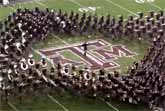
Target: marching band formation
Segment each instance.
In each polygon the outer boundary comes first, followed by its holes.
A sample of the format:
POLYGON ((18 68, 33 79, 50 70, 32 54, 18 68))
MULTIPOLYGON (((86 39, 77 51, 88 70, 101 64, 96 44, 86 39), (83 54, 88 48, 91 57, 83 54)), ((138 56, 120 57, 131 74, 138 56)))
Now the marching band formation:
POLYGON ((84 12, 81 16, 79 13, 71 12, 70 14, 66 12, 65 13, 60 10, 56 11, 50 9, 42 10, 38 8, 31 10, 26 8, 24 9, 17 9, 17 11, 9 15, 5 21, 0 23, 0 95, 2 99, 9 101, 10 97, 18 97, 21 102, 26 95, 31 96, 52 94, 62 94, 63 91, 67 91, 76 96, 85 96, 95 98, 103 98, 106 100, 113 98, 134 104, 143 103, 148 104, 150 108, 157 107, 161 107, 165 106, 165 17, 163 11, 157 12, 151 12, 146 16, 141 12, 139 12, 137 17, 130 16, 125 20, 121 14, 117 19, 110 15, 98 17, 97 15, 88 15, 84 12), (109 73, 102 68, 97 72, 92 71, 89 66, 82 69, 80 69, 76 66, 72 64, 65 64, 59 63, 49 67, 45 58, 42 58, 39 62, 34 59, 31 53, 31 44, 46 39, 48 33, 76 35, 85 35, 101 33, 107 35, 113 39, 127 37, 131 39, 138 39, 139 41, 146 40, 151 41, 151 45, 148 49, 146 54, 143 60, 134 63, 128 72, 129 76, 123 75, 116 71, 109 73))

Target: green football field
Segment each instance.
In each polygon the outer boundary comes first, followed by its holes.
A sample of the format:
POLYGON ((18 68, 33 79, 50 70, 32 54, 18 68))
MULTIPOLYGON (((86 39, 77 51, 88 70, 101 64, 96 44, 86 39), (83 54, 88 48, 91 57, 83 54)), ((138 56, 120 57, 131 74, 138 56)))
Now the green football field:
MULTIPOLYGON (((23 2, 8 6, 9 7, 0 7, 0 20, 4 20, 9 14, 13 12, 18 8, 25 8, 25 7, 29 8, 40 7, 41 9, 48 8, 46 7, 56 10, 62 9, 63 12, 68 12, 72 11, 77 12, 81 14, 85 12, 89 14, 105 15, 109 14, 112 16, 124 15, 124 17, 131 15, 137 16, 137 12, 141 11, 146 13, 150 11, 157 11, 165 9, 165 0, 35 0, 32 2, 23 2)), ((72 96, 66 92, 59 96, 57 93, 53 96, 24 97, 22 104, 19 104, 18 98, 10 98, 10 103, 5 103, 5 101, 0 101, 0 111, 149 111, 145 105, 133 105, 121 102, 114 100, 110 100, 107 102, 97 99, 98 100, 88 98, 72 96)), ((130 57, 122 57, 114 61, 121 66, 111 70, 107 70, 109 71, 117 70, 123 73, 127 71, 129 66, 131 66, 133 62, 142 59, 148 46, 148 42, 144 41, 140 43, 136 40, 131 41, 125 38, 121 38, 118 40, 112 40, 108 37, 100 35, 83 36, 74 36, 74 37, 63 35, 58 35, 50 34, 46 40, 37 43, 33 45, 33 53, 36 60, 40 59, 42 55, 39 51, 40 49, 51 48, 63 47, 79 43, 81 44, 85 41, 89 41, 101 39, 113 45, 121 44, 131 51, 137 53, 137 55, 130 57)), ((80 57, 74 56, 70 51, 64 51, 60 54, 67 58, 72 59, 76 61, 81 61, 80 57)))

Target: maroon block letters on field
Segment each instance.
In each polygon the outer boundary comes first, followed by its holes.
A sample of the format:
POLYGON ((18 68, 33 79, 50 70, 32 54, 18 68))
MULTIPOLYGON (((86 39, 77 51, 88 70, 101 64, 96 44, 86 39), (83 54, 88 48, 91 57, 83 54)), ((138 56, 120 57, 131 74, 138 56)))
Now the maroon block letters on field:
POLYGON ((63 64, 67 63, 68 64, 74 64, 79 66, 82 65, 88 65, 93 70, 97 70, 101 68, 101 67, 108 68, 115 68, 120 66, 119 64, 114 61, 122 57, 132 57, 136 55, 136 53, 129 50, 123 45, 113 45, 105 41, 106 40, 98 39, 100 40, 96 40, 90 41, 88 43, 88 49, 87 54, 88 55, 84 56, 84 51, 82 47, 83 42, 78 44, 62 47, 58 48, 54 48, 42 49, 39 51, 42 53, 46 56, 54 61, 54 63, 62 62, 63 64), (73 53, 73 56, 77 56, 82 61, 76 61, 66 57, 59 53, 64 51, 69 51, 73 53))

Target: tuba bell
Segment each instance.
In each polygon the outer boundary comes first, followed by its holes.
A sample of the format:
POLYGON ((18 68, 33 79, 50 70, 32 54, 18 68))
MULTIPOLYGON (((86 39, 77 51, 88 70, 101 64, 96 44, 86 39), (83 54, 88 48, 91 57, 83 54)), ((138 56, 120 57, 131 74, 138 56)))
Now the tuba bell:
POLYGON ((46 68, 47 67, 47 63, 45 59, 43 57, 40 62, 40 63, 42 67, 42 68, 46 68))
POLYGON ((85 74, 83 75, 85 80, 87 80, 88 81, 92 79, 92 75, 86 72, 87 73, 83 73, 85 74))
POLYGON ((12 73, 12 70, 10 68, 7 73, 8 75, 8 79, 11 80, 12 80, 13 77, 11 73, 12 73))
POLYGON ((27 61, 29 66, 34 66, 35 64, 35 60, 33 59, 28 59, 28 61, 27 61))
POLYGON ((28 69, 28 64, 27 64, 25 59, 22 59, 20 65, 21 69, 24 70, 24 71, 28 69))
POLYGON ((35 60, 31 57, 34 55, 29 55, 29 57, 27 61, 28 65, 30 66, 34 66, 35 64, 35 60))

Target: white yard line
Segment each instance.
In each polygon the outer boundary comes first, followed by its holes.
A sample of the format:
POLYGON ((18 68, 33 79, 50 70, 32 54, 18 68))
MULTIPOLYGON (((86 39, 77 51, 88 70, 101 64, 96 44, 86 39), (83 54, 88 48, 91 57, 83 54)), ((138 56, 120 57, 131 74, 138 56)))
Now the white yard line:
POLYGON ((9 6, 10 9, 14 11, 16 11, 16 9, 11 6, 9 6))
POLYGON ((51 34, 51 35, 62 42, 66 45, 70 45, 70 44, 59 37, 53 34, 51 34))
POLYGON ((49 95, 47 95, 51 100, 60 106, 60 107, 64 109, 64 111, 69 111, 69 109, 68 109, 57 100, 51 96, 49 95))
POLYGON ((162 8, 157 5, 153 3, 149 3, 150 5, 160 10, 162 10, 162 8))
POLYGON ((15 12, 16 12, 16 9, 14 7, 10 6, 8 6, 9 8, 15 12))
POLYGON ((100 99, 100 100, 106 103, 109 107, 115 109, 113 110, 118 111, 120 110, 115 107, 110 103, 106 101, 101 98, 100 99))
POLYGON ((8 101, 8 105, 15 111, 19 111, 14 105, 9 102, 8 101))
POLYGON ((48 6, 47 5, 42 3, 42 2, 35 0, 36 3, 46 8, 48 8, 48 6))
POLYGON ((69 1, 81 7, 81 8, 84 7, 85 7, 85 6, 79 3, 74 0, 67 0, 69 1))
POLYGON ((105 102, 105 103, 116 111, 120 111, 118 109, 108 102, 105 102))
POLYGON ((20 9, 21 7, 22 9, 21 3, 18 4, 20 9))
POLYGON ((104 0, 111 4, 115 6, 128 12, 131 14, 138 16, 136 13, 120 5, 110 0, 104 0))

